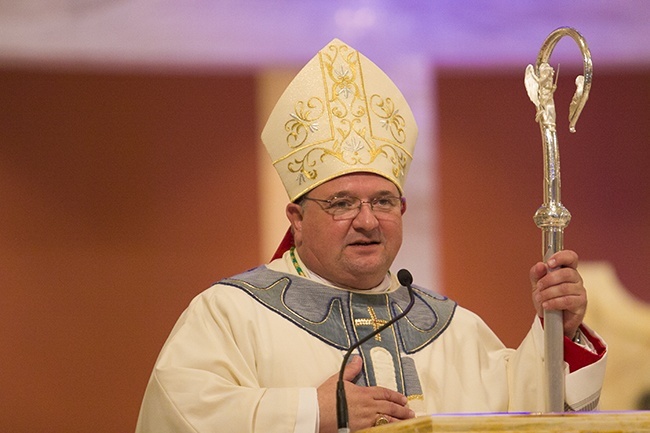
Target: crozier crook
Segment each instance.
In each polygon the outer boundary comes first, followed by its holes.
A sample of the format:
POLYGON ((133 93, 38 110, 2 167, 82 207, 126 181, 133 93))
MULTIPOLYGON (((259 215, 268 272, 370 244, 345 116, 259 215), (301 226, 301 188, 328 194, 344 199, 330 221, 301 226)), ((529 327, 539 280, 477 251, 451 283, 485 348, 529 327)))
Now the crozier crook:
MULTIPOLYGON (((585 40, 574 28, 564 27, 555 30, 548 36, 541 48, 535 67, 529 64, 526 68, 524 83, 529 97, 537 108, 535 120, 540 124, 544 155, 544 204, 535 212, 534 221, 542 231, 543 248, 542 253, 545 261, 556 252, 563 249, 563 233, 571 218, 571 214, 561 203, 560 165, 555 120, 555 108, 552 96, 556 88, 555 72, 548 62, 550 56, 557 42, 564 36, 571 36, 579 46, 583 57, 584 73, 575 79, 576 89, 569 107, 569 130, 575 133, 575 125, 588 98, 592 79, 592 68, 591 55, 585 40)), ((564 412, 565 386, 564 380, 563 327, 563 311, 544 311, 544 339, 546 383, 546 412, 564 412)))

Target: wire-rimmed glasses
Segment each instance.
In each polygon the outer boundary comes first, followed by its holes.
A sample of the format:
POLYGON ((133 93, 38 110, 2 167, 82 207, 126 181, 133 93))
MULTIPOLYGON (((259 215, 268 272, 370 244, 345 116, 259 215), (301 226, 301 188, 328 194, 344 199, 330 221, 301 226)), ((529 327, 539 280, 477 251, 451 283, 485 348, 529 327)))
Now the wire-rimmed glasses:
POLYGON ((369 205, 374 215, 378 219, 389 219, 401 214, 403 198, 394 196, 379 196, 369 200, 362 200, 357 197, 346 196, 342 197, 333 197, 330 199, 320 199, 308 197, 303 197, 303 199, 313 201, 318 203, 324 211, 332 215, 334 220, 343 220, 354 219, 360 212, 361 207, 364 203, 369 205))

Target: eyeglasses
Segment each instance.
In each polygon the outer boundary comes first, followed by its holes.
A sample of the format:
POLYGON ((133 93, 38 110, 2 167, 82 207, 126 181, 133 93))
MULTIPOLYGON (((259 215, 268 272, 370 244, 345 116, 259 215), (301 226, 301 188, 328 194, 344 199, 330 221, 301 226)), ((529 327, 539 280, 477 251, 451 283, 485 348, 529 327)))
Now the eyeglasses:
POLYGON ((392 196, 380 196, 367 201, 356 197, 345 197, 334 197, 327 200, 308 197, 303 197, 303 200, 310 200, 318 203, 324 211, 332 215, 334 220, 344 220, 353 219, 360 213, 361 207, 364 203, 368 204, 377 219, 388 219, 400 214, 404 198, 392 196))

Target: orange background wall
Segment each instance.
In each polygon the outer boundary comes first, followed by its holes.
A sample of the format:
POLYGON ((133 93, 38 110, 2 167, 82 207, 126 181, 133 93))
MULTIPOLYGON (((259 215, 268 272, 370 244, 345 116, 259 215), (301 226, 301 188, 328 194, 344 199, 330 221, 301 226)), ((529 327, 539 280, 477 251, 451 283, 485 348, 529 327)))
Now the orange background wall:
MULTIPOLYGON (((256 73, 248 71, 205 71, 166 73, 14 69, 0 69, 0 388, 0 432, 133 432, 142 395, 155 358, 178 316, 193 296, 221 277, 249 268, 266 259, 259 252, 258 196, 256 73)), ((441 235, 444 291, 481 314, 506 342, 514 345, 527 329, 531 319, 527 270, 541 256, 540 235, 531 218, 541 201, 542 141, 518 71, 481 71, 473 74, 452 70, 437 71, 439 163, 432 175, 440 175, 440 189, 441 235)), ((615 263, 624 283, 639 296, 650 300, 646 286, 650 241, 648 219, 649 106, 648 72, 597 72, 592 96, 578 125, 578 133, 569 137, 563 122, 569 96, 558 97, 564 203, 575 216, 566 234, 566 245, 579 251, 583 259, 608 259, 615 263)), ((559 93, 572 86, 561 83, 559 93)))
MULTIPOLYGON (((439 112, 439 157, 443 284, 447 294, 481 315, 508 345, 516 345, 529 329, 532 313, 528 268, 542 257, 541 230, 535 226, 532 217, 543 201, 543 158, 541 134, 534 120, 535 108, 528 99, 523 83, 523 70, 492 70, 468 72, 450 69, 439 71, 437 77, 439 112)), ((565 247, 577 251, 582 260, 607 260, 614 264, 622 283, 638 298, 650 303, 650 266, 650 121, 650 71, 596 70, 590 97, 578 122, 575 135, 568 132, 568 108, 574 88, 573 79, 580 71, 571 71, 563 64, 555 99, 561 161, 562 201, 574 217, 565 231, 565 247)))
POLYGON ((258 237, 256 143, 255 126, 251 119, 255 110, 255 78, 250 73, 196 73, 172 74, 61 72, 8 69, 0 71, 0 391, 0 431, 16 433, 128 432, 134 429, 139 406, 155 358, 176 319, 193 296, 218 279, 256 264, 259 259, 255 246, 258 237))

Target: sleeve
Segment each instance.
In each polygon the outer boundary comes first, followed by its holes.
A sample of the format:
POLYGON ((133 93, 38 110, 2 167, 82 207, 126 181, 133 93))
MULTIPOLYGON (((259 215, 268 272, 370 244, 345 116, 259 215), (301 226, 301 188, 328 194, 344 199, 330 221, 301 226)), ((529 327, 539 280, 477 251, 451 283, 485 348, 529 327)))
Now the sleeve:
POLYGON ((578 331, 579 341, 573 341, 565 337, 564 342, 564 357, 569 366, 570 372, 573 372, 585 367, 593 364, 600 360, 606 353, 606 346, 603 340, 592 331, 588 329, 585 325, 581 325, 578 331))
MULTIPOLYGON (((545 375, 544 366, 544 335, 541 321, 537 318, 528 334, 513 356, 509 359, 508 368, 508 377, 510 392, 509 411, 543 411, 545 405, 544 392, 545 386, 544 379, 545 375)), ((602 350, 599 355, 580 353, 589 361, 581 365, 572 360, 577 368, 573 369, 569 366, 569 362, 565 362, 565 410, 570 411, 594 410, 597 406, 604 378, 607 355, 607 347, 604 341, 591 331, 584 327, 582 332, 587 331, 589 340, 602 350)), ((566 339, 565 344, 565 360, 574 356, 573 351, 589 351, 566 339)))
POLYGON ((266 388, 260 386, 256 373, 255 341, 257 337, 253 324, 246 316, 251 311, 242 311, 241 306, 234 306, 231 314, 226 314, 206 295, 202 294, 195 298, 174 327, 157 360, 145 393, 136 429, 136 433, 202 433, 222 431, 248 433, 272 433, 276 432, 315 433, 318 420, 318 408, 315 388, 284 387, 266 388), (242 339, 249 342, 241 345, 242 339))
POLYGON ((604 340, 593 331, 581 324, 580 330, 587 339, 589 344, 585 346, 577 344, 566 338, 564 346, 565 350, 565 360, 568 366, 568 373, 565 380, 565 411, 589 411, 597 409, 605 373, 607 358, 607 346, 604 340))

